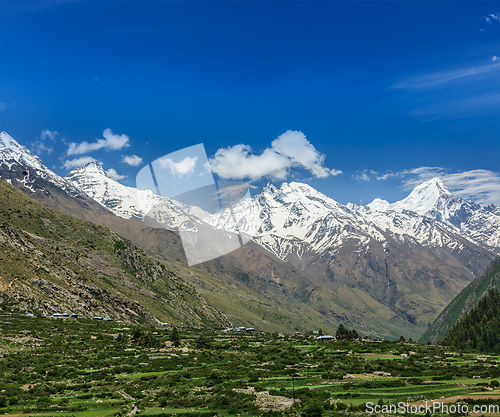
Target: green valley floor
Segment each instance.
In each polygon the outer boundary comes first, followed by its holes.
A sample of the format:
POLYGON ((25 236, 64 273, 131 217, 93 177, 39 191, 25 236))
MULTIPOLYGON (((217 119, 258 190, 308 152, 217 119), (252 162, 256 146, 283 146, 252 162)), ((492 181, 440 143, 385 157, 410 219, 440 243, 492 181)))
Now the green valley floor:
MULTIPOLYGON (((417 405, 430 404, 467 405, 470 411, 476 405, 490 406, 489 412, 500 406, 500 356, 453 351, 433 344, 420 345, 415 343, 365 340, 342 342, 318 343, 314 336, 232 332, 218 330, 180 329, 177 339, 170 328, 149 326, 128 327, 118 322, 82 319, 38 317, 28 317, 5 310, 0 312, 0 414, 10 416, 165 416, 327 416, 390 414, 398 404, 405 404, 406 410, 396 409, 394 414, 415 414, 417 405)), ((455 415, 452 410, 433 410, 432 414, 455 415)))

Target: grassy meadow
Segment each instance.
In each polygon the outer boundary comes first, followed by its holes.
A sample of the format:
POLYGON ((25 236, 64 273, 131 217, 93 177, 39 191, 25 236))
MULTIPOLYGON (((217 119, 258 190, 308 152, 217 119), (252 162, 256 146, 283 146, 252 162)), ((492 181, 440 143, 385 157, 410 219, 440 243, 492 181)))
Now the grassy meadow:
POLYGON ((314 336, 255 333, 226 332, 218 330, 180 329, 176 339, 171 328, 149 326, 131 327, 119 323, 84 319, 29 317, 4 311, 0 315, 0 414, 10 416, 177 416, 306 416, 365 415, 368 404, 419 404, 433 400, 450 403, 487 404, 500 404, 500 357, 482 354, 456 352, 432 344, 422 345, 414 343, 365 340, 325 343, 317 343, 314 336))

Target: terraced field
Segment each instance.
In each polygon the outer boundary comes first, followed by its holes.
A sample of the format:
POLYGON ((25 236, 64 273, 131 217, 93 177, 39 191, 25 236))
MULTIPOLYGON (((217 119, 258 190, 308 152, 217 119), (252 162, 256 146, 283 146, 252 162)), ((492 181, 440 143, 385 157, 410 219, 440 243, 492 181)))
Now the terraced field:
POLYGON ((4 311, 0 316, 0 414, 11 416, 122 416, 145 415, 168 416, 311 416, 364 415, 370 405, 416 405, 433 402, 500 405, 499 357, 449 351, 436 345, 366 340, 347 342, 319 343, 312 337, 256 333, 251 334, 197 329, 181 329, 179 344, 174 347, 172 329, 149 327, 128 328, 118 322, 36 317, 28 317, 4 311))

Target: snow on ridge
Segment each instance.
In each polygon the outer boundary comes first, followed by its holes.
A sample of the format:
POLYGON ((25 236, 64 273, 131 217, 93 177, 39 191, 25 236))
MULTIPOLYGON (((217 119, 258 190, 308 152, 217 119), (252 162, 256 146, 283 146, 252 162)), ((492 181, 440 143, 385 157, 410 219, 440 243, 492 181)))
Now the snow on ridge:
MULTIPOLYGON (((446 214, 439 208, 447 204, 454 205, 454 210, 463 210, 462 201, 456 200, 440 179, 434 179, 420 185, 405 199, 400 202, 391 204, 378 198, 365 207, 354 204, 343 205, 327 197, 308 185, 297 183, 283 183, 278 191, 271 183, 249 201, 241 202, 234 207, 239 229, 254 236, 256 241, 284 260, 292 251, 297 255, 299 248, 308 248, 319 253, 342 246, 347 240, 358 239, 358 247, 367 246, 372 239, 384 244, 389 237, 408 244, 439 247, 446 246, 451 250, 457 248, 459 239, 466 239, 473 244, 500 247, 500 212, 490 215, 488 210, 481 208, 481 216, 490 218, 483 223, 495 224, 491 235, 485 236, 485 231, 481 229, 473 233, 465 226, 458 227, 437 216, 432 217, 428 213, 434 210, 440 211, 442 218, 446 214), (285 245, 283 239, 291 243, 285 245)), ((207 219, 216 228, 230 230, 235 227, 219 216, 215 215, 207 219)), ((477 205, 470 209, 470 216, 478 216, 475 212, 481 206, 477 205)))
POLYGON ((4 132, 0 132, 0 164, 10 169, 17 162, 29 172, 21 181, 26 187, 32 189, 37 176, 44 178, 71 193, 84 193, 117 215, 125 218, 144 219, 145 213, 150 213, 151 217, 166 228, 175 229, 181 222, 194 218, 201 218, 218 229, 232 231, 236 228, 250 236, 284 260, 292 251, 300 256, 307 251, 323 252, 335 250, 348 242, 355 242, 358 248, 368 245, 371 239, 386 244, 387 239, 429 246, 446 246, 452 250, 461 246, 456 243, 464 239, 474 244, 500 248, 500 208, 486 207, 454 197, 440 179, 435 178, 419 185, 403 200, 393 203, 378 199, 364 207, 354 204, 343 205, 328 197, 309 185, 297 182, 285 183, 278 189, 270 182, 255 197, 243 200, 234 206, 230 217, 227 212, 211 215, 195 207, 188 207, 174 200, 161 197, 148 190, 141 190, 123 185, 109 178, 101 165, 93 163, 71 171, 64 180, 47 168, 40 159, 4 132), (233 223, 233 212, 238 224, 233 223))
POLYGON ((0 133, 0 166, 5 165, 9 171, 16 164, 20 165, 27 173, 26 177, 18 181, 22 182, 24 186, 32 191, 36 191, 34 184, 37 176, 52 183, 72 195, 76 195, 81 192, 71 184, 46 167, 40 158, 32 153, 29 149, 19 144, 17 141, 4 131, 0 133), (35 171, 36 175, 31 175, 31 170, 35 171))
POLYGON ((389 210, 390 206, 390 204, 388 201, 380 199, 381 198, 375 198, 371 203, 367 204, 367 206, 370 210, 379 211, 385 211, 389 210))
POLYGON ((110 178, 102 167, 95 162, 67 173, 66 179, 91 198, 118 216, 129 219, 145 220, 146 218, 154 220, 156 224, 174 231, 183 222, 206 215, 204 211, 197 207, 189 207, 175 200, 157 195, 149 190, 142 190, 124 185, 110 178))
POLYGON ((411 192, 409 196, 402 200, 391 205, 391 209, 399 211, 406 210, 413 211, 419 214, 423 215, 434 208, 440 196, 452 197, 452 195, 442 181, 438 178, 434 178, 419 185, 411 192))

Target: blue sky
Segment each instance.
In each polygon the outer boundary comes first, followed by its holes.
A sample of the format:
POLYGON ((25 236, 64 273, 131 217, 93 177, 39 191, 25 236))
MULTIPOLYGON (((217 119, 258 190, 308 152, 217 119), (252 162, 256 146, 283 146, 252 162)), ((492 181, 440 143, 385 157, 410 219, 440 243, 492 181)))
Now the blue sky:
POLYGON ((225 178, 246 180, 256 191, 271 179, 277 186, 283 180, 306 182, 345 205, 348 201, 365 204, 378 197, 393 201, 403 198, 419 182, 439 175, 456 195, 500 205, 500 7, 498 1, 359 1, 258 1, 246 2, 202 1, 1 1, 0 6, 0 128, 34 151, 60 176, 86 161, 97 160, 124 184, 135 185, 135 176, 144 165, 164 155, 203 142, 213 170, 225 178))

